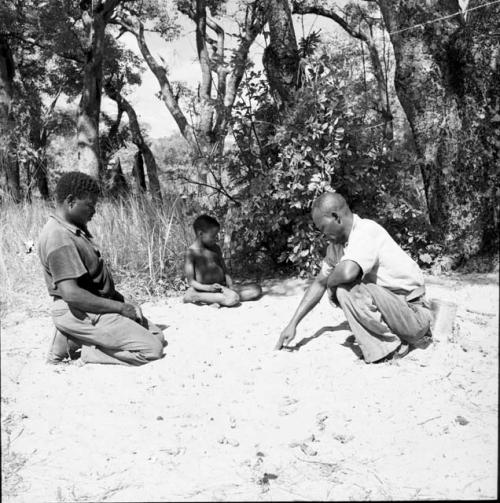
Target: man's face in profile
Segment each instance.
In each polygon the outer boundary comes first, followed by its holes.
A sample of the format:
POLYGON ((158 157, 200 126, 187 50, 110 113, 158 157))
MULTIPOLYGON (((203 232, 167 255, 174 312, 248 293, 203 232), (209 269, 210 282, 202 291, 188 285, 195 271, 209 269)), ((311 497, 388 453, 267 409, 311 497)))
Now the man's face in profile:
POLYGON ((98 196, 93 194, 76 198, 76 197, 71 198, 70 209, 70 216, 72 221, 78 226, 85 227, 92 218, 95 213, 98 199, 98 196))
POLYGON ((342 244, 344 241, 344 233, 341 218, 337 214, 331 215, 326 214, 319 210, 313 210, 312 217, 315 225, 324 236, 331 242, 337 244, 342 244))

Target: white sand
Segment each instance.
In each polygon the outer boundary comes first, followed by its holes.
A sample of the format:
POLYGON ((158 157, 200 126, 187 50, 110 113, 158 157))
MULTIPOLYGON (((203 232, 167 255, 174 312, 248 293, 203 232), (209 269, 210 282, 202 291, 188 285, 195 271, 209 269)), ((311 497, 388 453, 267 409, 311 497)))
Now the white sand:
POLYGON ((302 297, 304 282, 296 279, 267 285, 268 294, 259 301, 228 310, 182 304, 178 297, 142 306, 150 320, 169 325, 164 334, 169 342, 164 359, 140 368, 93 365, 46 365, 44 361, 52 328, 49 316, 29 317, 29 311, 12 313, 3 319, 1 339, 2 399, 3 499, 9 502, 84 501, 214 501, 235 500, 494 499, 497 495, 498 377, 498 282, 492 274, 459 279, 428 277, 429 296, 458 302, 457 331, 447 340, 438 340, 426 350, 416 350, 400 361, 366 366, 344 342, 351 334, 340 309, 335 309, 325 299, 301 324, 296 341, 311 338, 295 352, 273 351, 274 343, 302 297))

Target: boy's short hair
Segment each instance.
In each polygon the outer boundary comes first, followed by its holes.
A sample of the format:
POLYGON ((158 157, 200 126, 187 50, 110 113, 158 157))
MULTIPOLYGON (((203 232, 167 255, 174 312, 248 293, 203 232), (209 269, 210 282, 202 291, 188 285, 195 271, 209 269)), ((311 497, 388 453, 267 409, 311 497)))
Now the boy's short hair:
POLYGON ((100 195, 100 189, 96 179, 84 173, 76 171, 72 171, 63 174, 57 183, 55 191, 56 195, 56 200, 58 204, 62 204, 68 195, 72 194, 75 198, 82 199, 90 195, 100 195))
POLYGON ((220 225, 218 221, 214 218, 208 215, 204 214, 196 218, 193 223, 193 227, 196 234, 199 231, 206 232, 212 228, 216 228, 220 229, 220 225))

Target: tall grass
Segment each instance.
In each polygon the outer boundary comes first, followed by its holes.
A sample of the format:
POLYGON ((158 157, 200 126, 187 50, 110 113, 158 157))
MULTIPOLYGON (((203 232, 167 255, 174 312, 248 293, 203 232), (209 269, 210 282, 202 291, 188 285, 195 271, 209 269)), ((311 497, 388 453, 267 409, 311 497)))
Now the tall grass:
MULTIPOLYGON (((178 289, 182 284, 182 271, 184 252, 194 237, 177 198, 175 197, 160 206, 141 198, 131 197, 117 202, 103 201, 89 225, 89 229, 105 260, 111 269, 118 288, 126 297, 142 300, 178 289)), ((48 295, 46 291, 40 263, 36 251, 38 235, 54 208, 52 204, 37 200, 18 204, 4 200, 0 206, 0 231, 1 235, 0 252, 0 268, 2 313, 13 309, 44 310, 48 307, 48 295)))

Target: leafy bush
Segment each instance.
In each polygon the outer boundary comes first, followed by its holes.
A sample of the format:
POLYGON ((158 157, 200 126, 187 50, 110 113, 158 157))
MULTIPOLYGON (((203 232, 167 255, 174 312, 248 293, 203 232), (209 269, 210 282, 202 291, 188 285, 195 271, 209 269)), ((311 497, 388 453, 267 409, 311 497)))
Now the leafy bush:
POLYGON ((259 72, 251 72, 234 111, 233 131, 237 146, 225 159, 232 192, 241 205, 233 209, 231 216, 236 253, 254 254, 264 250, 278 266, 290 265, 303 274, 316 273, 326 245, 314 227, 310 215, 312 201, 321 193, 332 188, 345 196, 354 211, 365 217, 379 221, 407 251, 422 264, 431 264, 441 249, 431 242, 419 172, 414 159, 405 152, 400 153, 385 141, 379 131, 366 133, 352 88, 352 83, 337 70, 328 66, 329 61, 322 56, 309 58, 303 66, 305 84, 296 93, 293 106, 279 112, 273 105, 267 84, 259 72))
POLYGON ((311 224, 309 214, 312 201, 329 186, 338 163, 344 129, 342 85, 333 73, 312 66, 307 68, 308 84, 298 90, 294 101, 296 105, 279 114, 272 104, 267 85, 259 72, 252 72, 246 88, 248 94, 245 100, 241 99, 235 108, 233 130, 239 149, 235 151, 228 163, 229 176, 241 205, 237 210, 238 228, 235 239, 240 251, 244 249, 254 251, 264 248, 276 263, 289 262, 303 270, 313 270, 319 259, 319 253, 316 234, 311 224), (252 108, 252 103, 261 103, 254 115, 252 108))

